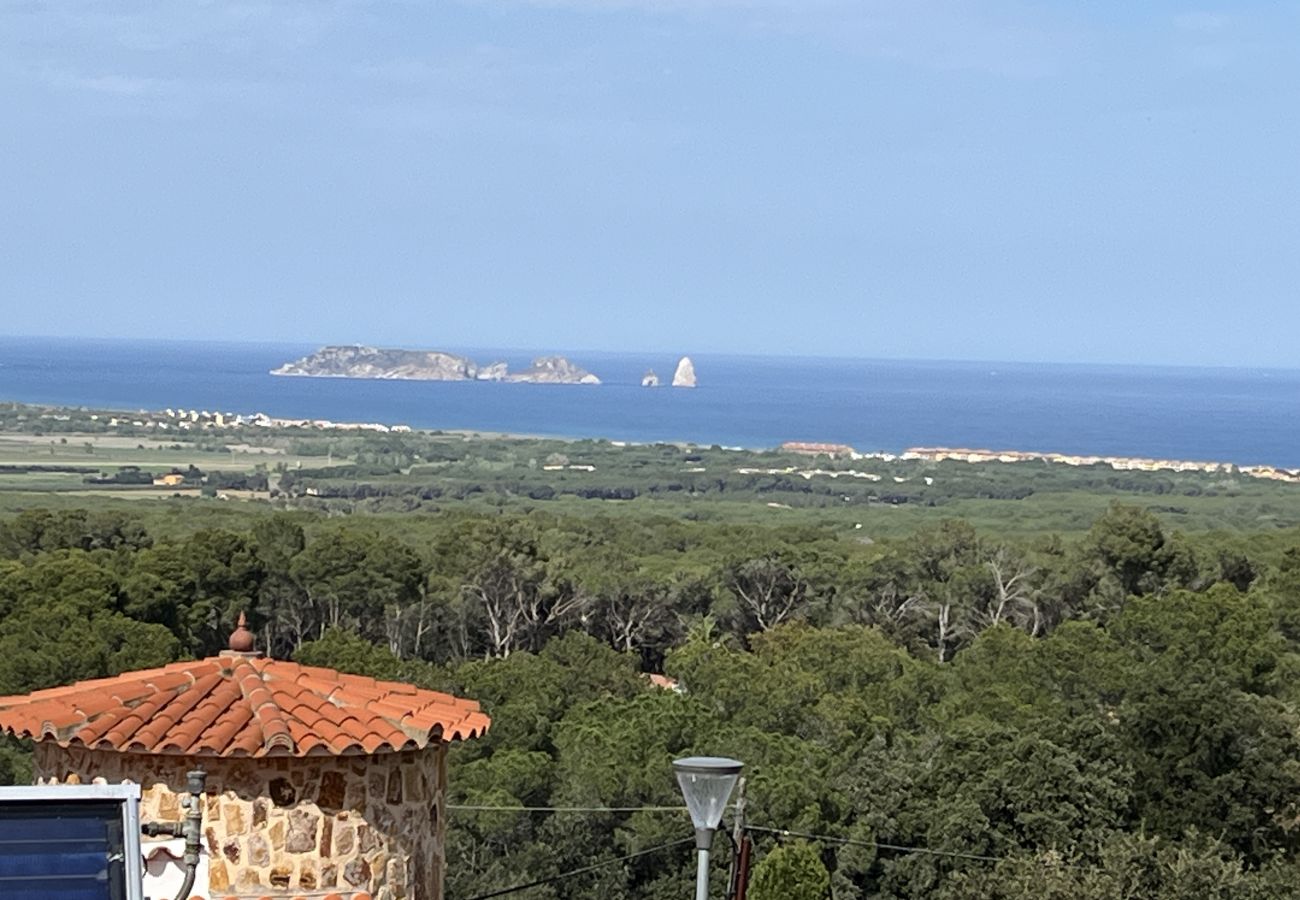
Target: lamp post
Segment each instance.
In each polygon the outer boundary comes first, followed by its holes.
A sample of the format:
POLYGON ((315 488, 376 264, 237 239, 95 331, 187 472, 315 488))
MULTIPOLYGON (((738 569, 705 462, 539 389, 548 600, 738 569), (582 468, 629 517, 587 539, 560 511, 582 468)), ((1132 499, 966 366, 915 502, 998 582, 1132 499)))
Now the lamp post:
POLYGON ((738 780, 744 764, 733 759, 712 757, 691 757, 673 761, 673 767, 694 826, 698 858, 696 900, 707 900, 709 855, 714 834, 719 825, 731 794, 738 780))

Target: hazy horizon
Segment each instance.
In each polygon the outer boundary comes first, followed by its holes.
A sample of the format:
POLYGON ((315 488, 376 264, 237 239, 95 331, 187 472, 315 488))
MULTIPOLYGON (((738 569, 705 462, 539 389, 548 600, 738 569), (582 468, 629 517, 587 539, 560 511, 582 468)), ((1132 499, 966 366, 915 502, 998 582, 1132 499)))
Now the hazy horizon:
POLYGON ((1300 259, 1300 109, 1291 94, 1300 77, 1300 6, 1268 4, 1031 5, 1017 2, 888 4, 859 0, 450 0, 440 4, 274 3, 35 2, 0 5, 0 174, 0 297, 13 332, 122 336, 185 334, 325 343, 677 348, 741 354, 1295 367, 1300 259))
POLYGON ((615 357, 658 357, 676 360, 683 356, 788 361, 794 360, 968 365, 988 365, 1101 368, 1220 370, 1300 372, 1300 365, 1162 363, 1091 360, 1014 359, 1006 358, 901 356, 884 354, 858 355, 788 352, 760 353, 702 348, 626 348, 561 346, 502 346, 487 344, 448 344, 359 341, 315 341, 303 339, 118 335, 73 334, 69 335, 0 333, 0 340, 41 341, 76 341, 118 343, 143 343, 254 346, 283 349, 294 352, 317 349, 328 346, 372 346, 381 349, 400 349, 444 352, 462 355, 486 353, 527 357, 545 354, 569 355, 586 354, 615 357))

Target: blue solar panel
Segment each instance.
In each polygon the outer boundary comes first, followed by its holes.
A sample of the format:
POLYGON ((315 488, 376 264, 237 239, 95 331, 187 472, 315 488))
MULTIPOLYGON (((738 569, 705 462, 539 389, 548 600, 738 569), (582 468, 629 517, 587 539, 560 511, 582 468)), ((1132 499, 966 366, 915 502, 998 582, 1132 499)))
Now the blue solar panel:
POLYGON ((0 803, 0 898, 39 898, 51 900, 124 900, 126 896, 122 807, 120 802, 100 800, 79 801, 29 801, 0 803))

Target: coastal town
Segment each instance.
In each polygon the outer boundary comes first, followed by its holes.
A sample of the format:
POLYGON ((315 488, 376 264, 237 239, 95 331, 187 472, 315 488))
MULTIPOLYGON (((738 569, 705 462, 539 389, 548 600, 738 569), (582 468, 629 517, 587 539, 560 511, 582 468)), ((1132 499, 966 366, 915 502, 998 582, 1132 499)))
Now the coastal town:
MULTIPOLYGON (((867 459, 942 462, 953 461, 974 464, 1002 463, 1007 464, 1043 462, 1074 467, 1107 466, 1116 471, 1157 472, 1196 472, 1208 474, 1238 474, 1248 477, 1291 483, 1300 483, 1300 468, 1285 468, 1268 465, 1240 465, 1224 462, 1211 462, 1101 455, 1087 455, 1043 452, 954 448, 911 448, 901 453, 877 452, 859 452, 849 445, 791 441, 783 443, 780 449, 805 455, 860 460, 867 459)), ((841 474, 815 472, 811 474, 841 474)), ((871 477, 863 473, 860 477, 871 477)))
MULTIPOLYGON (((370 422, 337 422, 326 419, 300 419, 273 417, 261 412, 249 414, 181 408, 168 408, 161 411, 111 414, 90 412, 86 417, 91 422, 102 423, 110 428, 137 428, 165 432, 171 430, 183 432, 205 430, 252 428, 265 429, 308 429, 328 431, 356 431, 380 433, 408 433, 413 430, 410 426, 399 424, 390 425, 370 422)), ((42 420, 69 422, 74 416, 66 412, 40 414, 42 420)))

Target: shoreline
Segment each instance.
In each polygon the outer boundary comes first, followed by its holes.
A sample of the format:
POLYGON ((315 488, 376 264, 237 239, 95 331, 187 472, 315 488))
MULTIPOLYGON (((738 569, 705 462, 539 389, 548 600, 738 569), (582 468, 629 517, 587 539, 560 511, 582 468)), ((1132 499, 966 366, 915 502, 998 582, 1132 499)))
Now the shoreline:
POLYGON ((1263 464, 1239 465, 1234 463, 1136 457, 1070 454, 1048 452, 970 449, 962 448, 919 448, 911 448, 897 457, 904 460, 957 461, 973 464, 1037 462, 1078 467, 1106 465, 1116 471, 1161 472, 1215 474, 1239 474, 1255 478, 1300 484, 1300 468, 1289 468, 1263 464))
POLYGON ((1207 474, 1237 474, 1261 479, 1300 484, 1300 469, 1261 464, 1243 465, 1226 462, 1212 462, 1159 458, 1030 451, 937 447, 912 447, 899 453, 879 452, 860 452, 848 445, 798 442, 785 442, 777 449, 802 455, 895 461, 961 462, 969 464, 1009 464, 1034 462, 1081 467, 1105 465, 1116 471, 1192 473, 1207 474))
MULTIPOLYGON (((53 421, 71 421, 73 412, 112 428, 146 428, 154 431, 185 433, 243 429, 303 429, 326 432, 394 434, 422 433, 509 440, 552 440, 570 443, 592 440, 605 441, 614 447, 645 446, 661 443, 687 447, 710 446, 690 441, 635 441, 466 429, 415 428, 409 425, 374 422, 340 422, 327 419, 273 417, 261 412, 247 414, 198 409, 114 410, 2 401, 20 409, 40 410, 39 419, 53 421)), ((1216 474, 1235 475, 1290 484, 1300 484, 1300 469, 1266 464, 1241 465, 1236 463, 1131 456, 953 447, 911 447, 898 452, 878 451, 861 452, 846 444, 787 441, 776 447, 756 448, 718 445, 724 450, 759 453, 791 453, 805 456, 887 461, 956 462, 971 464, 1043 463, 1076 467, 1105 466, 1119 472, 1216 474)))

